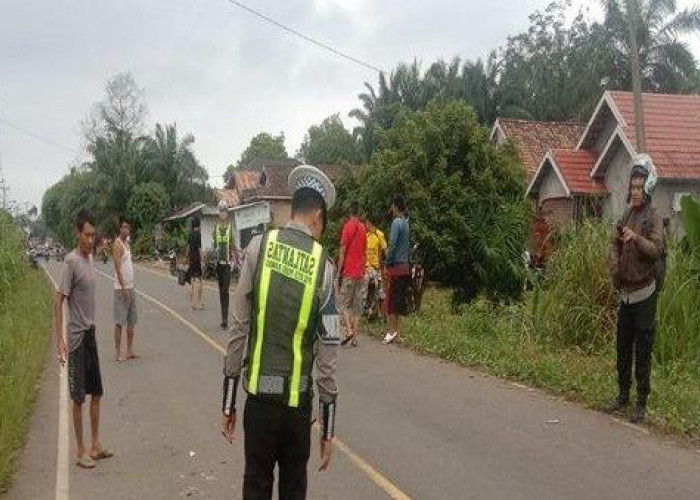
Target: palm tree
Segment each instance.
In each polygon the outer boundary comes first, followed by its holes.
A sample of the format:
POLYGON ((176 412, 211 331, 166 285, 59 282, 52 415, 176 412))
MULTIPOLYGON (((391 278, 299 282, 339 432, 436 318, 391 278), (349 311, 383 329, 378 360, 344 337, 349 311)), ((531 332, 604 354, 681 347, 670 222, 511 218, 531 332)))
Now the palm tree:
MULTIPOLYGON (((700 7, 694 7, 678 11, 676 0, 633 0, 638 10, 637 36, 639 47, 639 57, 644 90, 655 92, 680 92, 687 89, 687 82, 695 76, 697 69, 695 59, 687 44, 680 37, 700 32, 700 7)), ((630 51, 628 20, 625 0, 601 0, 605 11, 605 26, 612 52, 613 64, 610 83, 617 88, 631 88, 630 51)))
POLYGON ((207 172, 198 162, 192 149, 195 139, 190 133, 180 139, 177 132, 176 125, 166 125, 156 124, 154 136, 146 139, 145 148, 145 154, 148 172, 147 173, 148 180, 162 184, 170 196, 171 204, 175 207, 185 204, 194 200, 205 201, 199 198, 206 192, 206 185, 208 178, 207 172))

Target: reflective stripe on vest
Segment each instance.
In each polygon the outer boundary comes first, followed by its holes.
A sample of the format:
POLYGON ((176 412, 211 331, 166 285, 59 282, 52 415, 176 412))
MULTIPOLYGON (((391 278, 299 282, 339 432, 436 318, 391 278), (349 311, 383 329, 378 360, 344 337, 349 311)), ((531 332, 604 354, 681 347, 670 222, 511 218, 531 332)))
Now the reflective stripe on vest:
MULTIPOLYGON (((258 308, 257 327, 256 343, 253 348, 248 385, 248 389, 249 393, 256 395, 260 371, 260 364, 265 323, 265 319, 270 278, 271 268, 265 264, 265 259, 262 259, 263 264, 260 284, 258 308)), ((278 229, 269 233, 267 240, 267 247, 262 249, 263 255, 267 255, 267 248, 275 244, 279 233, 278 229)))
POLYGON ((217 224, 215 231, 215 241, 217 252, 218 252, 220 243, 226 243, 226 255, 229 256, 229 249, 231 237, 231 226, 229 225, 226 226, 226 232, 221 236, 220 226, 217 224))
POLYGON ((316 264, 313 269, 310 282, 305 286, 302 303, 296 328, 293 339, 293 355, 294 357, 290 391, 289 407, 299 407, 299 398, 300 382, 302 359, 302 351, 301 346, 304 333, 307 328, 312 306, 314 293, 321 262, 322 246, 314 241, 312 255, 316 264))
POLYGON ((270 295, 270 285, 273 272, 279 276, 283 276, 303 285, 303 290, 291 342, 289 347, 291 355, 291 375, 289 379, 289 398, 287 403, 291 407, 299 407, 300 393, 308 390, 308 380, 302 380, 302 368, 304 364, 304 338, 309 326, 309 322, 314 304, 315 294, 321 267, 324 263, 322 246, 314 241, 310 253, 293 246, 291 248, 295 253, 307 255, 305 261, 312 265, 304 269, 288 265, 278 257, 286 254, 284 249, 290 250, 289 245, 278 242, 279 231, 275 230, 269 233, 262 249, 260 261, 255 332, 255 341, 250 354, 250 366, 248 371, 247 390, 250 394, 266 393, 261 381, 264 377, 261 372, 266 373, 262 365, 263 349, 266 344, 264 337, 268 312, 275 313, 267 308, 270 295))

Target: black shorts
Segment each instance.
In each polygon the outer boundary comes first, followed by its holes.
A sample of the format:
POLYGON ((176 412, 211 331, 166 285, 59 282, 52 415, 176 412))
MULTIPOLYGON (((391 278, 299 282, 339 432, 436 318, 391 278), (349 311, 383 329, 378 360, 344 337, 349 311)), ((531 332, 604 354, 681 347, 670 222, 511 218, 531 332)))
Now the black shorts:
POLYGON ((191 280, 192 278, 201 279, 202 277, 202 272, 201 261, 198 259, 194 260, 191 260, 189 265, 188 272, 188 276, 191 280))
POLYGON ((86 332, 79 346, 69 354, 68 367, 69 386, 71 398, 74 402, 81 403, 85 402, 85 395, 89 394, 93 396, 103 396, 103 390, 97 346, 94 327, 86 332))
POLYGON ((401 275, 399 276, 391 276, 389 279, 387 298, 387 314, 394 315, 404 316, 408 314, 408 304, 407 300, 410 289, 411 281, 411 275, 401 275))

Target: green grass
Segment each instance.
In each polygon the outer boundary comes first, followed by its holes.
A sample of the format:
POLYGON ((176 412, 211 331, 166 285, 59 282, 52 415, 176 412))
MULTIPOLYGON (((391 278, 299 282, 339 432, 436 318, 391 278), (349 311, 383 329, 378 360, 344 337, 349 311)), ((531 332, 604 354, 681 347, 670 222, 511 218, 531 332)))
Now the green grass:
MULTIPOLYGON (((616 395, 614 342, 611 335, 608 343, 596 338, 597 348, 564 347, 559 339, 550 339, 533 331, 528 311, 533 307, 527 303, 508 307, 491 305, 483 300, 466 306, 459 315, 452 314, 449 293, 441 290, 427 290, 420 314, 407 318, 404 326, 403 345, 417 351, 467 366, 476 367, 496 376, 520 381, 534 387, 541 388, 591 408, 596 408, 616 395)), ((685 364, 680 363, 654 367, 652 375, 652 394, 649 404, 649 423, 660 431, 687 437, 694 441, 700 441, 700 376, 685 364)), ((375 324, 373 334, 381 336, 379 325, 375 324)))
POLYGON ((39 378, 42 370, 51 331, 52 287, 42 271, 30 269, 27 259, 23 255, 18 232, 4 213, 0 212, 0 494, 8 487, 17 456, 23 445, 37 392, 39 378))

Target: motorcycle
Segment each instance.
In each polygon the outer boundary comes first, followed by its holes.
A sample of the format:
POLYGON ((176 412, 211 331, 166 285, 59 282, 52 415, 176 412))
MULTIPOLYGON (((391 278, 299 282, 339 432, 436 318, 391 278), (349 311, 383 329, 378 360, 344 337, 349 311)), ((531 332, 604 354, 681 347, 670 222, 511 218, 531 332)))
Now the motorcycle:
POLYGON ((364 304, 364 314, 368 320, 373 320, 379 317, 382 303, 384 299, 384 294, 383 281, 381 272, 375 269, 370 269, 367 282, 367 289, 364 304))
POLYGON ((169 263, 169 266, 170 274, 174 276, 177 274, 177 256, 176 252, 174 248, 171 248, 168 253, 167 255, 167 259, 169 263))
POLYGON ((411 281, 407 298, 407 306, 409 313, 414 313, 419 311, 422 303, 422 298, 425 285, 425 272, 421 263, 422 261, 419 256, 420 245, 416 243, 412 248, 412 256, 413 254, 411 269, 411 281))

